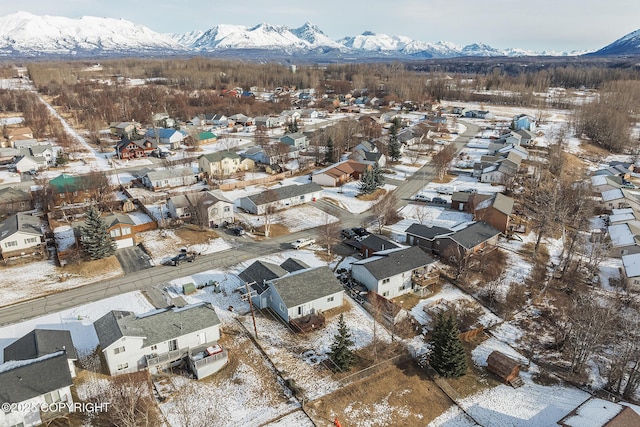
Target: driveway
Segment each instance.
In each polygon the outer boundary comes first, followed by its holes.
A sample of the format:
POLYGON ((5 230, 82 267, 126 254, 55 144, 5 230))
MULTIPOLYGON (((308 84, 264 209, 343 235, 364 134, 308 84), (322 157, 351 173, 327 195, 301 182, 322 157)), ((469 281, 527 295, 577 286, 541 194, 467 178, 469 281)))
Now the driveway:
POLYGON ((150 257, 141 249, 137 245, 132 247, 118 249, 115 254, 125 274, 127 274, 153 267, 150 257))

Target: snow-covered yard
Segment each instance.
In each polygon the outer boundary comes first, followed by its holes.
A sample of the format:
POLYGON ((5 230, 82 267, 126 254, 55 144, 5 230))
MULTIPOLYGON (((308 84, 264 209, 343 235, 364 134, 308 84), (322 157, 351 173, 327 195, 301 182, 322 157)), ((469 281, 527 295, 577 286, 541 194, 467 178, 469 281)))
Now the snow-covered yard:
MULTIPOLYGON (((329 223, 333 223, 339 221, 336 217, 328 214, 313 206, 313 202, 308 204, 290 208, 276 212, 271 220, 272 224, 278 224, 287 228, 290 233, 321 226, 329 223)), ((235 217, 242 223, 254 228, 264 225, 264 217, 257 215, 253 215, 241 212, 238 212, 235 217)))
MULTIPOLYGON (((358 214, 370 209, 372 205, 376 203, 377 200, 361 200, 356 197, 359 193, 358 189, 359 185, 359 181, 352 181, 340 187, 324 187, 323 195, 327 199, 329 199, 338 206, 352 213, 358 214)), ((397 187, 386 183, 382 188, 387 191, 391 191, 397 187)))

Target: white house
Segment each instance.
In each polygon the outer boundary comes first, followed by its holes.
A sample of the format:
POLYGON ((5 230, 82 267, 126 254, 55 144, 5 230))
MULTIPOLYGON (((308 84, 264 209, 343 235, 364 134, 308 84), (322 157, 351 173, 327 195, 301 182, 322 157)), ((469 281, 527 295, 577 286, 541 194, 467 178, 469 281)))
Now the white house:
POLYGON ((313 201, 321 197, 322 191, 322 187, 314 182, 306 184, 298 185, 281 186, 253 195, 241 198, 239 201, 240 207, 250 213, 260 215, 264 214, 267 208, 271 206, 276 210, 279 210, 313 201))
POLYGON ((278 278, 266 281, 266 286, 270 289, 267 297, 268 305, 275 312, 286 322, 311 314, 317 314, 327 310, 339 307, 343 304, 344 289, 331 270, 327 266, 295 271, 278 278))
POLYGON ((640 253, 633 253, 635 254, 624 255, 622 256, 623 270, 623 278, 626 283, 626 288, 631 291, 640 292, 640 253))
POLYGON ((17 172, 22 173, 32 171, 37 171, 46 168, 46 161, 43 159, 38 159, 30 155, 22 155, 17 157, 14 164, 17 172))
POLYGON ((204 154, 198 157, 199 172, 208 174, 210 177, 219 176, 226 176, 234 174, 240 171, 246 171, 251 169, 255 166, 255 162, 248 158, 243 159, 236 153, 232 151, 220 151, 204 154))
POLYGON ((227 364, 227 354, 217 343, 221 336, 219 319, 211 303, 200 303, 179 308, 156 310, 139 316, 127 311, 111 311, 93 323, 109 373, 113 375, 148 369, 153 372, 158 372, 180 362, 185 361, 193 366, 194 373, 199 380, 217 371, 227 364))
POLYGON ((41 425, 52 421, 56 418, 66 415, 72 407, 73 401, 70 387, 73 383, 65 350, 55 352, 31 359, 6 362, 0 365, 0 403, 5 409, 5 404, 19 404, 14 408, 6 409, 0 412, 0 426, 32 426, 41 425), (51 411, 42 411, 38 408, 42 405, 54 405, 51 411))
POLYGON ((173 196, 167 200, 167 208, 171 217, 188 221, 194 218, 203 224, 205 223, 210 227, 219 227, 234 222, 235 218, 234 216, 233 203, 221 195, 220 191, 213 191, 190 193, 173 196), (197 218, 201 215, 206 216, 206 220, 203 218, 197 218))
POLYGON ((154 191, 161 189, 193 185, 197 182, 197 178, 196 174, 191 167, 184 168, 168 169, 149 171, 143 176, 142 181, 145 186, 154 191))
POLYGON ((374 256, 353 263, 351 272, 354 279, 366 286, 368 290, 373 291, 385 297, 390 299, 413 291, 415 286, 412 281, 413 274, 423 274, 435 261, 416 245, 408 248, 402 248, 376 252, 374 256))
POLYGON ((183 132, 178 130, 167 128, 151 128, 146 131, 144 136, 145 140, 152 143, 156 143, 167 146, 171 149, 175 149, 179 147, 182 142, 186 139, 187 135, 183 132))
POLYGON ((68 330, 38 329, 34 329, 28 333, 4 348, 4 361, 20 361, 33 359, 63 351, 65 352, 67 359, 69 372, 74 379, 76 376, 75 363, 78 358, 72 339, 71 334, 68 330))
POLYGON ((40 253, 42 249, 42 244, 43 234, 39 218, 28 214, 18 213, 9 217, 0 223, 0 254, 3 259, 15 256, 20 256, 29 253, 40 253))

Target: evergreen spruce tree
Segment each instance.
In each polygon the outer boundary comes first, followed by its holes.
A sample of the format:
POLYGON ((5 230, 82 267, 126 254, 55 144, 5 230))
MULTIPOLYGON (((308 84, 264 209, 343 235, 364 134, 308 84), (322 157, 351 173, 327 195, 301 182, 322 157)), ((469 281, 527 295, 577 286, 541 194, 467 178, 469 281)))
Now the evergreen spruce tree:
POLYGON ((384 178, 382 169, 381 169, 377 163, 375 163, 372 168, 372 172, 373 180, 375 187, 376 188, 381 187, 384 183, 385 178, 384 178))
POLYGON ((402 154, 401 151, 401 143, 398 141, 397 134, 400 127, 400 119, 396 117, 393 119, 392 124, 390 129, 390 133, 388 147, 388 151, 390 159, 395 162, 399 160, 402 154))
POLYGON ((109 233, 107 224, 101 216, 100 211, 93 206, 91 206, 85 215, 85 226, 80 228, 81 242, 84 249, 93 260, 105 258, 114 254, 116 249, 116 246, 109 233))
POLYGON ((331 345, 329 354, 329 358, 333 363, 334 369, 339 372, 343 372, 349 369, 353 364, 355 360, 355 357, 351 348, 355 344, 351 338, 351 333, 347 327, 342 313, 341 313, 338 324, 338 332, 334 337, 334 341, 331 345))
POLYGON ((287 133, 295 133, 299 131, 297 120, 292 119, 292 121, 288 123, 287 128, 287 133))
POLYGON ((331 137, 329 137, 326 144, 325 159, 323 160, 327 163, 333 163, 335 162, 334 155, 334 144, 331 137))
POLYGON ((455 320, 455 316, 451 314, 447 315, 440 313, 436 320, 432 337, 432 352, 430 356, 430 365, 441 375, 445 377, 460 377, 465 375, 467 370, 466 354, 459 337, 459 331, 455 320))
POLYGON ((375 177, 372 169, 367 168, 363 172, 360 177, 359 187, 358 185, 359 194, 370 194, 374 192, 377 187, 375 181, 375 177))

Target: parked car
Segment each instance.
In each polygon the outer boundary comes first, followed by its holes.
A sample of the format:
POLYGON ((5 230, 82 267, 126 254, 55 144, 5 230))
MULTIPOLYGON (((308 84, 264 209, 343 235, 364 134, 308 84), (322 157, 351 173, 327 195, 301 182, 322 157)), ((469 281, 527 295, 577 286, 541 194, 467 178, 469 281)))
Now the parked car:
POLYGON ((448 203, 447 200, 444 199, 439 197, 435 197, 432 199, 432 203, 441 204, 446 204, 448 203))
POLYGON ((315 239, 307 238, 301 238, 292 243, 292 247, 295 249, 299 249, 313 244, 315 243, 315 239))
POLYGON ((422 194, 418 194, 414 196, 414 200, 417 201, 427 202, 431 202, 431 198, 426 196, 422 194))
POLYGON ((235 227, 231 229, 232 233, 236 235, 236 236, 240 236, 245 235, 245 230, 241 227, 235 227))
POLYGON ((364 228, 360 227, 356 227, 351 229, 356 235, 361 237, 364 236, 371 234, 364 228))
POLYGON ((194 252, 190 252, 184 249, 182 249, 179 254, 172 258, 167 262, 164 264, 168 265, 177 266, 181 263, 186 261, 187 262, 193 262, 195 259, 197 254, 194 252))
POLYGON ((342 230, 341 231, 341 237, 345 239, 353 239, 356 235, 356 234, 353 230, 349 229, 344 229, 342 230))

